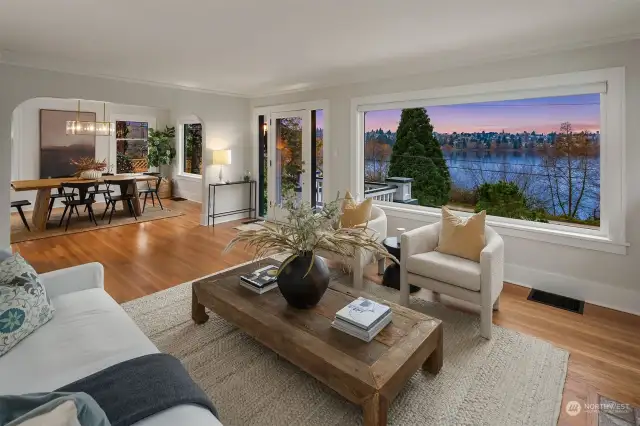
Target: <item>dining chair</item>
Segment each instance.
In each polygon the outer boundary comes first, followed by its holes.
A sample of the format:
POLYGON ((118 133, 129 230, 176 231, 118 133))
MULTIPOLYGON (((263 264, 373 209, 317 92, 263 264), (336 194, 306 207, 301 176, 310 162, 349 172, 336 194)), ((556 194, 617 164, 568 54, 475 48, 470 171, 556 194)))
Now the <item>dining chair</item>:
MULTIPOLYGON (((65 194, 62 187, 58 187, 54 193, 51 193, 48 208, 47 221, 49 220, 55 203, 56 199, 64 198, 65 200, 76 197, 75 191, 65 194)), ((78 217, 79 217, 79 213, 76 206, 75 210, 78 217)))
POLYGON ((113 195, 113 191, 108 192, 106 195, 108 201, 104 213, 103 211, 102 220, 111 206, 111 212, 109 218, 109 224, 111 224, 112 218, 116 208, 116 203, 119 201, 125 202, 127 205, 130 213, 135 219, 137 222, 137 217, 133 203, 133 201, 138 202, 134 190, 136 183, 136 179, 118 180, 111 180, 105 179, 104 182, 108 190, 109 190, 112 185, 116 185, 120 187, 120 195, 113 195))
MULTIPOLYGON (((105 184, 105 188, 100 188, 101 184, 100 183, 96 183, 93 188, 88 191, 89 196, 95 201, 96 194, 97 195, 103 195, 105 203, 105 205, 108 201, 107 200, 107 194, 114 191, 108 189, 105 184)), ((113 173, 103 173, 102 176, 113 176, 113 173)))
POLYGON ((93 211, 92 204, 95 202, 88 194, 89 189, 93 187, 95 183, 81 182, 65 182, 61 184, 62 190, 65 195, 65 200, 61 202, 65 205, 64 211, 59 223, 60 227, 68 211, 68 214, 65 229, 67 232, 74 208, 78 214, 77 207, 85 205, 88 212, 89 219, 93 221, 96 226, 98 225, 93 211), (75 190, 78 190, 78 198, 67 196, 73 193, 75 194, 75 190))
POLYGON ((155 187, 151 187, 150 181, 147 181, 147 188, 138 190, 140 196, 144 195, 143 208, 142 212, 144 212, 146 205, 148 195, 152 196, 151 197, 153 206, 155 207, 154 195, 156 197, 162 210, 163 210, 163 206, 158 193, 161 183, 163 178, 161 174, 156 172, 147 172, 142 174, 146 175, 153 176, 157 178, 156 182, 155 187))
POLYGON ((19 200, 17 201, 11 201, 11 208, 16 208, 19 214, 24 225, 30 233, 30 228, 23 212, 22 207, 25 206, 31 205, 31 203, 27 200, 19 200))

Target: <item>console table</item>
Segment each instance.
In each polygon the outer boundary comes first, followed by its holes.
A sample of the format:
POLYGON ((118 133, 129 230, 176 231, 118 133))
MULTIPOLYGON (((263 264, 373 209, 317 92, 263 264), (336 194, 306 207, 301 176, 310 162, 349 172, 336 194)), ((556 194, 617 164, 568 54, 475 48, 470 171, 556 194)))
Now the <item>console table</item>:
POLYGON ((256 192, 256 180, 251 180, 249 181, 237 181, 225 183, 215 183, 209 184, 207 226, 211 223, 215 227, 215 218, 225 216, 242 213, 248 213, 250 218, 257 218, 256 202, 255 198, 256 192), (249 185, 249 207, 241 209, 220 212, 216 213, 215 208, 215 203, 216 189, 220 187, 227 187, 235 185, 249 185))

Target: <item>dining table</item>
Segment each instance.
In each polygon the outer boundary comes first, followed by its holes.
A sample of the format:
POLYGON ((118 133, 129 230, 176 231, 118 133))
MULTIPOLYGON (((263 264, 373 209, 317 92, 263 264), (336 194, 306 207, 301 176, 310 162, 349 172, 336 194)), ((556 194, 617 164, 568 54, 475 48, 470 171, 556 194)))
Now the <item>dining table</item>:
MULTIPOLYGON (((95 179, 86 179, 78 177, 49 178, 30 180, 19 180, 10 182, 12 189, 17 192, 28 191, 37 191, 36 198, 31 219, 33 226, 36 230, 42 231, 46 230, 49 203, 51 198, 51 190, 61 188, 62 184, 68 182, 81 182, 101 184, 106 180, 113 181, 124 181, 134 179, 136 183, 141 182, 156 181, 157 177, 152 175, 132 174, 114 174, 95 179)), ((137 185, 133 184, 133 188, 123 188, 121 185, 121 191, 129 189, 132 189, 136 201, 133 202, 135 212, 138 217, 142 215, 137 185)), ((123 203, 124 209, 127 206, 123 203)))

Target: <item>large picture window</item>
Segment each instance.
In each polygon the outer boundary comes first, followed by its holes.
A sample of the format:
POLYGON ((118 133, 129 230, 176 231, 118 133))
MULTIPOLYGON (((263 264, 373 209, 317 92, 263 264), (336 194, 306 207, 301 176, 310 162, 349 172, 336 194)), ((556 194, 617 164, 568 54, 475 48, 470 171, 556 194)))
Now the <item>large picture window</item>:
POLYGON ((556 96, 371 111, 364 113, 364 161, 365 195, 386 201, 433 207, 446 205, 453 209, 468 212, 486 211, 490 215, 546 223, 554 223, 596 229, 600 227, 600 93, 587 93, 578 95, 556 96))
POLYGON ((351 185, 354 190, 384 207, 388 214, 429 223, 438 220, 440 207, 445 205, 465 216, 483 210, 488 212, 488 223, 506 235, 622 254, 626 253, 624 182, 625 128, 625 80, 623 67, 400 93, 375 95, 351 100, 354 113, 352 154, 359 166, 351 172, 351 185))

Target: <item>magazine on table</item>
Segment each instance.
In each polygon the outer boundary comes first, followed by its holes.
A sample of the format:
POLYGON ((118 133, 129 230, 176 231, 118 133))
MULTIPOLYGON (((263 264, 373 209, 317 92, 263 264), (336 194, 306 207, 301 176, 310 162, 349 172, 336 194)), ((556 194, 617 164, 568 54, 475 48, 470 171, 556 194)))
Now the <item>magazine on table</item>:
POLYGON ((251 274, 243 275, 240 276, 240 279, 244 282, 255 287, 260 288, 276 283, 279 266, 273 265, 268 265, 255 271, 251 274))
POLYGON ((366 342, 370 342, 378 333, 392 321, 392 315, 388 315, 384 316, 382 320, 378 322, 369 330, 361 329, 338 319, 334 320, 332 324, 332 327, 340 331, 350 335, 366 342))

